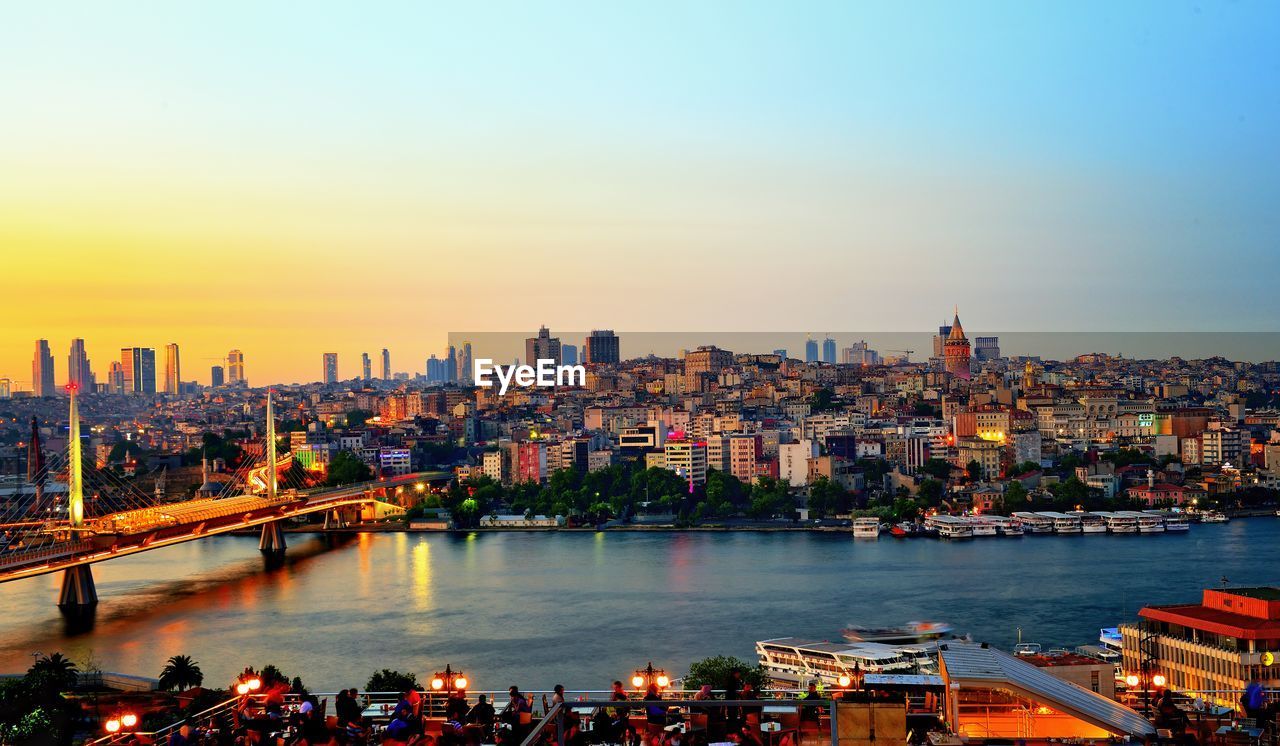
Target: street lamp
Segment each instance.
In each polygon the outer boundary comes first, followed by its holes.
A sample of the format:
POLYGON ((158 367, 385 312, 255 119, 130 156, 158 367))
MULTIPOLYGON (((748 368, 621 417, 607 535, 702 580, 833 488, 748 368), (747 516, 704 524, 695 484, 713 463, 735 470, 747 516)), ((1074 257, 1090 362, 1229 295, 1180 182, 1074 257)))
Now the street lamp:
POLYGON ((437 672, 430 683, 433 691, 438 691, 451 692, 457 690, 465 690, 469 682, 461 671, 453 671, 448 663, 443 672, 437 672))
POLYGON ((104 724, 104 728, 107 733, 112 735, 123 732, 130 732, 138 725, 139 719, 135 713, 129 712, 125 712, 110 718, 104 724))
POLYGON ((650 661, 644 669, 639 669, 634 672, 631 682, 636 689, 644 689, 651 684, 655 685, 660 689, 666 689, 670 684, 670 679, 664 669, 655 669, 650 661))

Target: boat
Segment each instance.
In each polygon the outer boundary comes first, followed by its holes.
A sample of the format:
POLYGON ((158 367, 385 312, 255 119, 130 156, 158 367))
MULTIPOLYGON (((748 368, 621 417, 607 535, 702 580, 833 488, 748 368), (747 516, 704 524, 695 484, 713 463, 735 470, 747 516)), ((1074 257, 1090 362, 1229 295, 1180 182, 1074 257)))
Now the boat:
POLYGON ((907 538, 913 536, 915 532, 914 524, 904 522, 893 525, 888 532, 895 538, 907 538))
POLYGON ((937 531, 939 538, 948 539, 973 539, 973 526, 964 518, 947 515, 936 515, 928 517, 925 524, 937 531))
POLYGON ((971 517, 966 519, 971 531, 973 538, 995 536, 998 534, 998 527, 996 523, 985 517, 971 517))
POLYGON ((1217 511, 1206 511, 1199 514, 1201 523, 1225 523, 1229 521, 1229 517, 1222 513, 1217 511))
POLYGON ((1133 534, 1138 532, 1138 521, 1136 516, 1123 511, 1119 512, 1101 512, 1097 514, 1103 518, 1106 522, 1108 532, 1114 534, 1133 534))
POLYGON ((1099 515, 1094 513, 1073 511, 1070 515, 1076 515, 1080 517, 1081 532, 1085 534, 1106 533, 1107 529, 1106 521, 1099 515))
POLYGON ((841 676, 855 679, 862 674, 897 673, 910 673, 917 668, 916 661, 889 645, 872 642, 848 643, 806 640, 801 638, 788 637, 757 641, 756 647, 759 663, 773 684, 790 688, 802 688, 810 682, 821 682, 828 686, 838 687, 841 676))
POLYGON ((1042 651, 1042 646, 1038 643, 1030 642, 1020 643, 1014 645, 1014 655, 1019 656, 1029 656, 1040 655, 1042 651))
POLYGON ((1154 515, 1150 513, 1133 511, 1132 514, 1137 518, 1138 529, 1140 533, 1161 533, 1165 531, 1165 523, 1163 517, 1158 514, 1154 515))
POLYGON ((1123 658, 1121 653, 1109 648, 1098 645, 1082 645, 1075 648, 1074 653, 1108 663, 1117 665, 1121 663, 1123 658))
POLYGON ((1053 519, 1045 516, 1045 514, 1026 511, 1012 513, 1013 517, 1017 518, 1022 522, 1025 533, 1035 534, 1045 534, 1052 533, 1054 529, 1054 524, 1053 519))
POLYGON ((954 628, 949 623, 925 621, 912 621, 898 627, 874 628, 850 625, 841 631, 842 637, 852 642, 870 642, 905 645, 931 641, 951 636, 954 628))
POLYGON ((999 535, 1009 537, 1020 537, 1024 533, 1021 521, 1015 518, 995 515, 982 516, 982 519, 995 526, 999 535))
POLYGON ((1082 529, 1082 522, 1079 516, 1067 513, 1055 512, 1040 512, 1039 515, 1052 520, 1054 533, 1063 534, 1081 533, 1082 529))
POLYGON ((860 517, 853 520, 852 533, 855 538, 878 538, 881 528, 879 518, 873 517, 860 517))
POLYGON ((1163 521, 1166 532, 1184 532, 1189 530, 1189 521, 1186 515, 1182 513, 1178 513, 1151 510, 1142 512, 1149 514, 1159 516, 1163 521))

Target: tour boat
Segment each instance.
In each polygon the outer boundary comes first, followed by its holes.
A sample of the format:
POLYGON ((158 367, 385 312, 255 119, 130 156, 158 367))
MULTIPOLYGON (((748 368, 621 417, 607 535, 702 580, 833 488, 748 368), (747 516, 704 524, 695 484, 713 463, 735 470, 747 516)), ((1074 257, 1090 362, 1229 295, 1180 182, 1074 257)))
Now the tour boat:
POLYGON ((1017 643, 1014 648, 1014 655, 1019 656, 1032 656, 1041 654, 1043 648, 1039 643, 1029 642, 1024 643, 1017 643))
POLYGON ((1229 517, 1219 511, 1207 511, 1200 514, 1200 522, 1205 523, 1225 523, 1229 521, 1229 517))
POLYGON ((777 638, 756 642, 756 650, 760 664, 771 682, 781 686, 801 688, 811 682, 821 681, 828 686, 839 687, 841 676, 855 680, 860 674, 897 673, 909 673, 917 667, 915 661, 889 645, 878 643, 836 643, 795 638, 777 638))
POLYGON ((842 636, 851 642, 870 642, 886 644, 915 644, 932 641, 950 636, 954 628, 949 623, 925 621, 912 621, 898 627, 875 628, 850 625, 841 631, 842 636))
POLYGON ((1022 523, 1025 532, 1033 534, 1043 534, 1052 533, 1054 529, 1054 520, 1041 513, 1022 511, 1024 512, 1016 512, 1012 515, 1019 519, 1022 523))
POLYGON ((1082 522, 1079 516, 1067 513, 1053 512, 1043 512, 1039 515, 1049 518, 1053 521, 1054 532, 1060 534, 1082 533, 1082 522))
POLYGON ((853 520, 852 533, 855 538, 878 538, 881 528, 879 517, 860 517, 853 520))
POLYGON ((1010 537, 1018 537, 1023 535, 1023 528, 1021 522, 1015 518, 993 515, 988 516, 982 516, 981 519, 995 526, 999 535, 1010 537))
POLYGON ((1081 532, 1085 534, 1101 533, 1105 534, 1107 531, 1107 525, 1103 517, 1095 513, 1081 512, 1071 512, 1080 518, 1081 532))
POLYGON ((976 538, 994 536, 998 535, 998 527, 995 522, 985 517, 969 517, 967 522, 971 529, 972 536, 976 538))
POLYGON ((1136 516, 1122 512, 1103 512, 1098 514, 1106 521, 1108 531, 1113 534, 1132 534, 1138 532, 1138 520, 1136 516))
POLYGON ((940 538, 949 539, 973 539, 973 527, 965 518, 947 515, 935 515, 928 518, 925 524, 936 530, 940 538))
POLYGON ((1140 533, 1160 533, 1165 532, 1165 523, 1163 518, 1159 515, 1154 515, 1150 513, 1144 513, 1138 512, 1136 514, 1138 525, 1138 529, 1140 533))
POLYGON ((1189 530, 1189 522, 1186 514, 1158 511, 1143 511, 1146 513, 1159 516, 1163 521, 1166 532, 1184 532, 1189 530))

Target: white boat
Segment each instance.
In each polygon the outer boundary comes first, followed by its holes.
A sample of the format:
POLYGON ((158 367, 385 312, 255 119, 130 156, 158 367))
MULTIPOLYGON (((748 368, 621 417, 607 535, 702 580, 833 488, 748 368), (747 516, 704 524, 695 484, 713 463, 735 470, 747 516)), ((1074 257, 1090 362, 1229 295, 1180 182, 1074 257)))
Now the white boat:
POLYGON ((1081 533, 1082 528, 1082 523, 1079 517, 1072 514, 1057 512, 1039 512, 1038 515, 1050 519, 1053 524, 1054 533, 1063 534, 1081 533))
POLYGON ((973 538, 973 528, 965 518, 947 515, 935 515, 926 519, 926 525, 938 532, 939 538, 950 539, 968 539, 973 538))
POLYGON ((1136 516, 1123 511, 1119 512, 1104 512, 1098 513, 1106 522, 1108 532, 1114 534, 1134 534, 1138 532, 1138 520, 1136 516))
POLYGON ((1200 522, 1205 523, 1225 523, 1229 521, 1229 517, 1219 511, 1208 511, 1200 514, 1200 522))
POLYGON ((855 538, 878 538, 881 528, 879 518, 871 517, 860 517, 853 520, 852 533, 855 538))
POLYGON ((1159 515, 1155 515, 1148 513, 1133 511, 1130 513, 1136 517, 1139 533, 1161 533, 1165 531, 1164 519, 1159 515))
POLYGON ((1189 520, 1185 514, 1151 510, 1142 512, 1158 516, 1163 520, 1165 531, 1170 532, 1184 532, 1189 530, 1189 520))
POLYGON ((967 521, 971 529, 972 536, 976 538, 981 537, 992 537, 998 535, 998 527, 996 523, 984 517, 969 517, 967 521))
POLYGON ((950 636, 954 629, 950 624, 942 622, 912 621, 901 626, 876 628, 851 625, 842 630, 842 637, 851 642, 873 642, 894 645, 913 645, 933 641, 950 636))
POLYGON ((1015 518, 995 515, 990 515, 986 516, 981 516, 981 519, 994 525, 999 535, 1009 537, 1019 537, 1023 535, 1023 529, 1021 521, 1015 518))
POLYGON ((1045 534, 1052 533, 1054 529, 1054 521, 1043 514, 1034 512, 1023 511, 1013 513, 1013 516, 1021 521, 1025 532, 1033 534, 1045 534))
POLYGON ((915 659, 888 645, 868 642, 850 643, 815 641, 798 638, 777 638, 756 642, 756 650, 760 663, 770 680, 783 686, 800 688, 811 682, 821 681, 829 686, 838 686, 841 675, 853 678, 860 673, 911 673, 917 666, 915 659))
POLYGON ((1017 643, 1014 648, 1014 654, 1018 656, 1031 656, 1041 654, 1042 650, 1042 646, 1038 643, 1030 642, 1024 643, 1017 643))
POLYGON ((1096 534, 1100 533, 1105 534, 1107 531, 1107 525, 1105 520, 1098 514, 1086 512, 1073 512, 1070 514, 1079 516, 1081 524, 1081 532, 1085 534, 1096 534))

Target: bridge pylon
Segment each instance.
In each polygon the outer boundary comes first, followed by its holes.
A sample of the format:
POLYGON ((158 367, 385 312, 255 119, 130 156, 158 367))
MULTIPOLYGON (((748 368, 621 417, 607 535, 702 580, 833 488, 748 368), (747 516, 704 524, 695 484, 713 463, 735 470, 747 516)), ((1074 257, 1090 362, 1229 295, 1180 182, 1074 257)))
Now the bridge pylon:
POLYGON ((284 534, 279 521, 273 521, 262 525, 260 539, 259 548, 263 553, 283 554, 286 549, 286 544, 284 534))
POLYGON ((71 567, 64 570, 62 584, 59 596, 58 606, 65 609, 69 608, 90 607, 94 606, 98 603, 98 599, 90 565, 85 564, 71 567))

